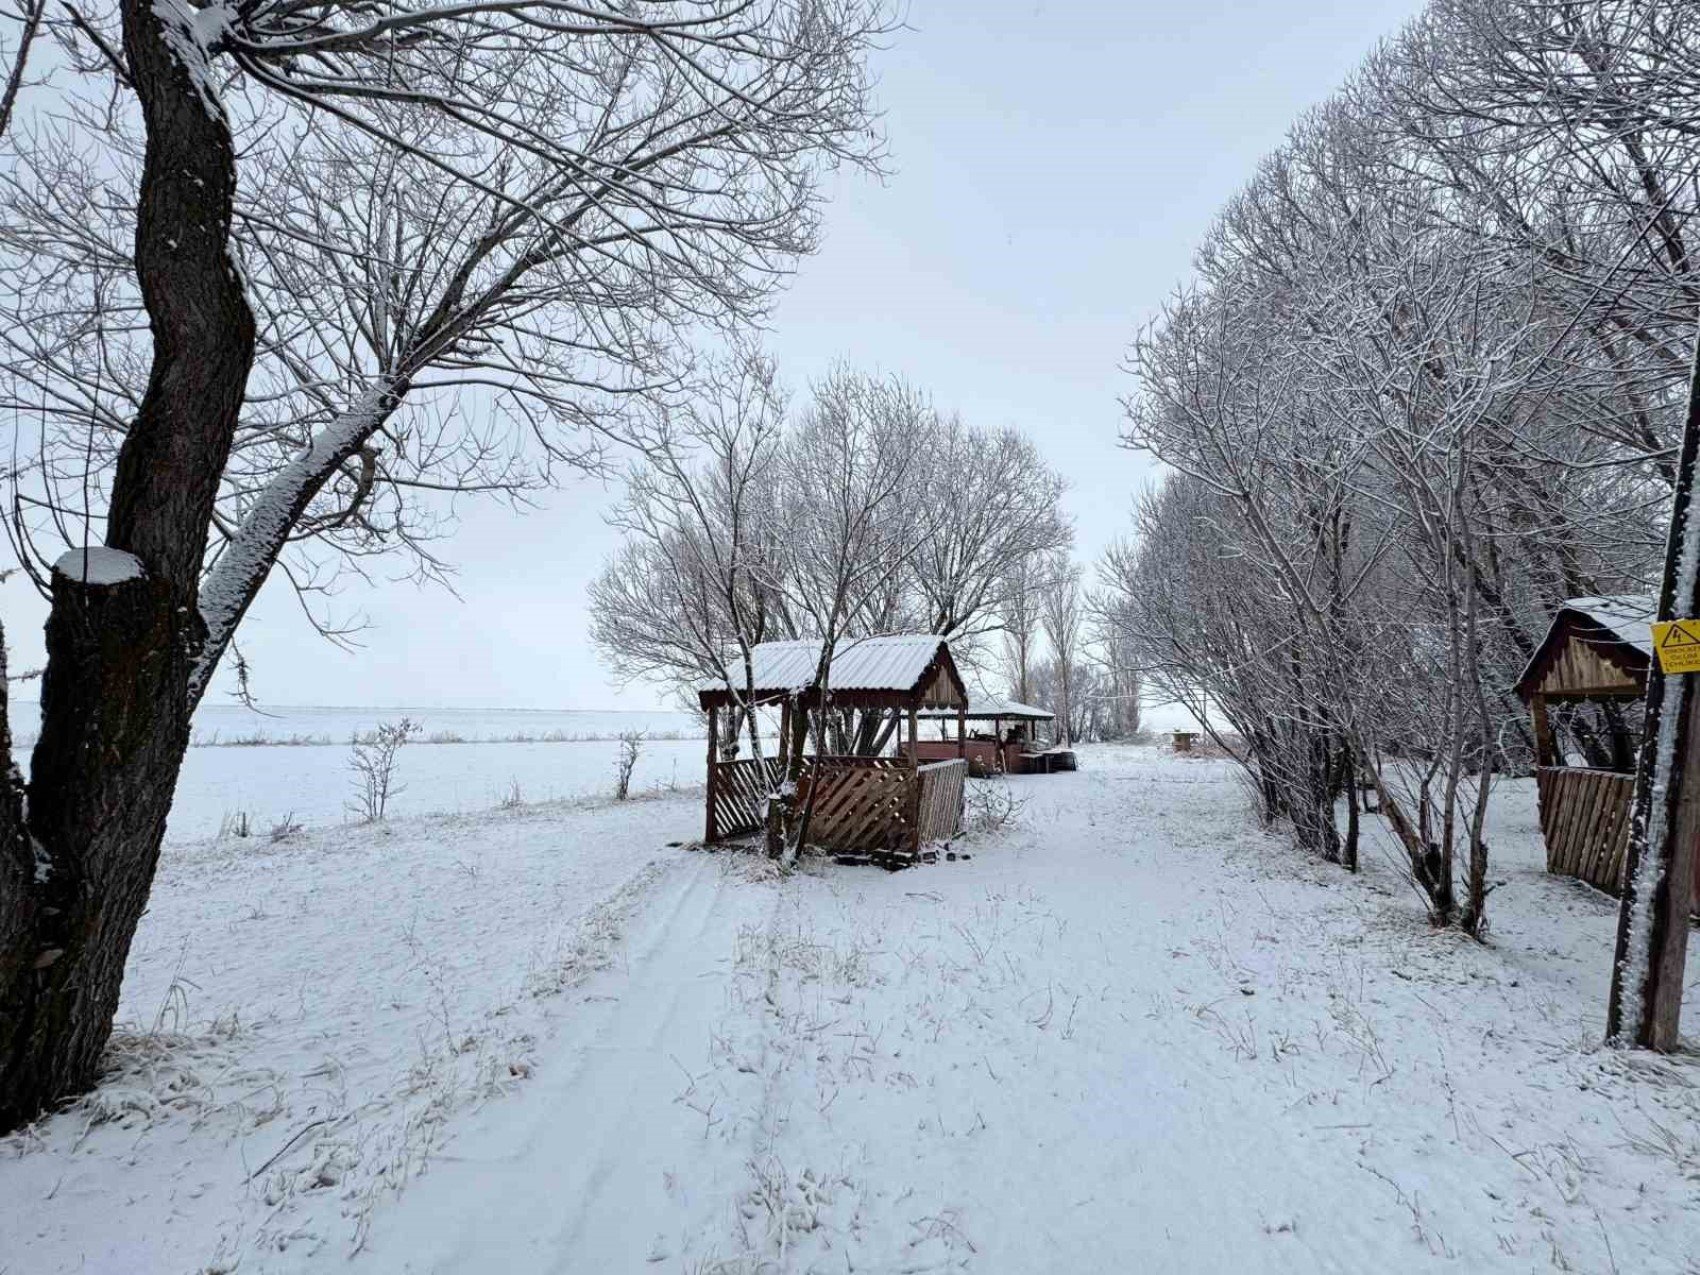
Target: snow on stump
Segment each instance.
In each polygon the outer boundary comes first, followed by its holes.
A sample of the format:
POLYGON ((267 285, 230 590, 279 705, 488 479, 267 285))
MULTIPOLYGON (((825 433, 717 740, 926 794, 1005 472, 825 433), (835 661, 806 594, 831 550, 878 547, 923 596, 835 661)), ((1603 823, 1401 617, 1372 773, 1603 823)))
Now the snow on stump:
POLYGON ((145 578, 146 570, 140 559, 125 551, 102 546, 92 548, 67 550, 54 564, 53 573, 71 581, 90 586, 110 586, 145 578))

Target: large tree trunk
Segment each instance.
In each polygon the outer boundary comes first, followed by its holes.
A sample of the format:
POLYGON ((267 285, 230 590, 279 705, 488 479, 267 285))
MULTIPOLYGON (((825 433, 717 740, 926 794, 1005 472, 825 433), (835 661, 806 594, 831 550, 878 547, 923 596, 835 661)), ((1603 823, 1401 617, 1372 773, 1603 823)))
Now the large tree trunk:
POLYGON ((188 29, 190 11, 147 0, 123 0, 124 46, 148 134, 138 205, 136 267, 154 338, 149 385, 117 459, 104 541, 140 564, 135 576, 108 583, 54 571, 41 725, 28 783, 29 879, 17 880, 15 846, 7 851, 0 879, 0 1130, 11 1128, 94 1083, 110 1032, 128 950, 148 896, 189 730, 189 678, 204 637, 196 592, 210 520, 253 356, 254 322, 228 251, 235 170, 230 132, 215 97, 214 80, 188 29))
MULTIPOLYGON (((13 762, 7 695, 5 642, 0 630, 0 1057, 11 1056, 18 1012, 14 990, 27 984, 39 950, 36 943, 40 906, 35 889, 36 861, 25 823, 24 784, 13 762)), ((4 1099, 10 1088, 0 1088, 0 1127, 8 1126, 4 1099)))

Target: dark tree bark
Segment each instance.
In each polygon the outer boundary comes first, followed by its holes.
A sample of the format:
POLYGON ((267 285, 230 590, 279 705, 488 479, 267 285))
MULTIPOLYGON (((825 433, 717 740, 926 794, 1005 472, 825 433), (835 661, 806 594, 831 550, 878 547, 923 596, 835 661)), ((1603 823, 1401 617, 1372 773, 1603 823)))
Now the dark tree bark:
POLYGON ((4 634, 0 630, 0 1051, 10 1054, 18 1007, 14 1002, 14 990, 26 984, 37 955, 35 936, 39 922, 39 906, 34 885, 35 857, 25 824, 24 783, 11 759, 11 737, 8 710, 4 634))
MULTIPOLYGON (((231 136, 204 65, 195 66, 192 38, 167 43, 162 12, 149 0, 123 0, 124 52, 147 132, 138 204, 136 269, 154 340, 149 385, 117 459, 106 526, 106 546, 132 554, 142 566, 136 578, 108 584, 53 576, 40 737, 33 754, 28 788, 29 874, 20 881, 15 844, 0 849, 0 1130, 10 1129, 94 1083, 111 1029, 128 950, 148 895, 189 731, 189 678, 203 639, 196 592, 213 506, 253 358, 254 321, 228 250, 235 172, 231 136)), ((0 804, 0 839, 5 839, 10 797, 0 804)))
POLYGON ((1344 754, 1345 786, 1347 805, 1347 829, 1342 847, 1342 866, 1349 872, 1356 873, 1359 869, 1360 809, 1359 786, 1357 780, 1357 768, 1353 754, 1349 750, 1344 754))
MULTIPOLYGON (((1665 675, 1657 658, 1649 667, 1643 727, 1607 1013, 1607 1042, 1668 1052, 1678 1048, 1695 856, 1700 833, 1700 674, 1665 675)), ((1657 615, 1662 620, 1700 618, 1700 552, 1696 552, 1696 478, 1700 468, 1700 334, 1697 330, 1657 615)))

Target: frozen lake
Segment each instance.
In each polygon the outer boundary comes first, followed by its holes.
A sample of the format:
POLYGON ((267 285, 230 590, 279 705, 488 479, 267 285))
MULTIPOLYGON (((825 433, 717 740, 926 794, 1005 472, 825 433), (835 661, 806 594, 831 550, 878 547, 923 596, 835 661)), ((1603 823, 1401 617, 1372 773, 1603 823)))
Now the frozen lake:
MULTIPOLYGON (((517 784, 522 801, 531 802, 612 793, 620 732, 638 729, 646 734, 633 782, 633 791, 702 783, 702 729, 689 713, 664 711, 644 712, 430 708, 288 707, 257 712, 233 705, 207 703, 196 713, 193 745, 185 761, 168 827, 170 841, 194 840, 216 835, 227 821, 245 813, 258 836, 287 817, 310 827, 351 821, 347 806, 354 793, 348 757, 352 735, 407 717, 420 724, 421 734, 400 753, 397 770, 401 791, 392 796, 390 812, 396 815, 471 811, 496 807, 517 784)), ((17 703, 14 717, 15 749, 23 762, 37 732, 31 704, 17 703)))

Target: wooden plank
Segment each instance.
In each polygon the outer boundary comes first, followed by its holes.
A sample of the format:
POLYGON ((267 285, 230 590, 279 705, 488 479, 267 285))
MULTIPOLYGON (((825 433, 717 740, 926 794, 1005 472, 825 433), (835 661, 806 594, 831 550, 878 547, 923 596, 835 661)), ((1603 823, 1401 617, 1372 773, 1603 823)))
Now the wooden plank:
POLYGON ((1614 816, 1606 835, 1608 851, 1605 870, 1602 877, 1602 887, 1615 894, 1621 893, 1623 868, 1633 810, 1633 775, 1619 776, 1613 790, 1614 816))
POLYGON ((1575 805, 1574 799, 1575 771, 1561 770, 1554 774, 1554 795, 1552 824, 1548 834, 1552 847, 1555 867, 1560 873, 1573 874, 1572 843, 1569 837, 1569 827, 1573 817, 1575 805))
POLYGON ((713 810, 719 838, 740 835, 759 829, 764 823, 767 797, 777 783, 782 770, 776 758, 748 759, 717 764, 713 810))
POLYGON ((917 843, 947 839, 959 831, 961 808, 967 768, 967 760, 957 759, 921 767, 917 775, 920 790, 917 820, 917 843))
POLYGON ((1590 833, 1590 858, 1585 879, 1597 887, 1610 891, 1613 887, 1614 832, 1618 820, 1620 787, 1615 776, 1601 777, 1599 800, 1600 812, 1590 833))
POLYGON ((1601 770, 1555 767, 1537 771, 1541 824, 1547 847, 1548 871, 1570 876, 1609 892, 1619 892, 1629 831, 1634 776, 1601 770))
POLYGON ((1584 805, 1579 817, 1576 834, 1578 849, 1578 876, 1593 884, 1601 867, 1601 842, 1595 838, 1606 806, 1607 788, 1606 777, 1596 774, 1588 774, 1584 779, 1581 789, 1584 805))
POLYGON ((1610 890, 1612 881, 1613 833, 1617 815, 1619 786, 1614 775, 1602 778, 1599 802, 1603 810, 1593 832, 1593 852, 1589 880, 1598 887, 1610 890))
POLYGON ((1546 854, 1546 867, 1548 872, 1553 872, 1555 865, 1554 854, 1550 832, 1552 809, 1556 798, 1553 791, 1554 785, 1553 777, 1547 768, 1542 767, 1536 769, 1537 795, 1537 812, 1546 854))
POLYGON ((1604 799, 1609 809, 1608 818, 1603 821, 1598 833, 1600 851, 1594 874, 1595 884, 1606 891, 1615 893, 1619 887, 1620 868, 1617 857, 1618 831, 1625 818, 1633 789, 1623 782, 1628 776, 1614 776, 1608 782, 1604 799))
POLYGON ((1566 872, 1574 875, 1578 874, 1581 858, 1581 846, 1578 829, 1585 806, 1584 793, 1584 781, 1587 772, 1572 770, 1565 774, 1565 787, 1566 801, 1563 821, 1560 834, 1566 872))

